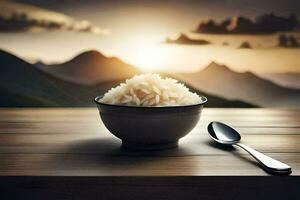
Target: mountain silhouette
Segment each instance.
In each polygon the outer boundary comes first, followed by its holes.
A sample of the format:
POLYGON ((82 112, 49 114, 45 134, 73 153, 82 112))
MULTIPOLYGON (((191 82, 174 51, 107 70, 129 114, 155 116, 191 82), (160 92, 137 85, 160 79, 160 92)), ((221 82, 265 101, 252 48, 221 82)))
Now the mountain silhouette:
POLYGON ((68 82, 40 70, 33 65, 5 51, 0 51, 0 91, 1 95, 0 106, 12 106, 10 107, 23 106, 88 106, 93 105, 92 98, 98 94, 104 93, 109 88, 118 83, 118 81, 104 82, 99 88, 97 85, 90 87, 78 84, 68 82))
POLYGON ((266 107, 295 107, 300 106, 300 90, 298 90, 280 86, 268 80, 261 78, 254 74, 250 72, 240 73, 232 70, 226 66, 222 65, 212 62, 207 67, 197 73, 183 74, 176 75, 184 80, 188 80, 191 86, 203 91, 230 99, 238 99, 249 102, 256 105, 266 107))
POLYGON ((242 42, 238 48, 241 49, 252 49, 252 46, 249 42, 245 41, 246 42, 242 42))
POLYGON ((95 50, 91 50, 82 53, 76 56, 72 59, 66 62, 61 64, 51 65, 37 65, 40 69, 64 80, 80 84, 91 85, 96 84, 102 82, 121 79, 125 79, 131 77, 139 72, 136 68, 124 62, 117 58, 113 57, 107 57, 95 50))
MULTIPOLYGON (((120 83, 124 81, 124 79, 117 79, 103 82, 91 85, 80 84, 64 80, 52 74, 50 74, 41 70, 35 66, 7 52, 0 50, 0 96, 1 94, 0 103, 0 107, 77 107, 94 106, 93 98, 98 95, 102 95, 109 89, 116 86, 120 83)), ((209 101, 208 106, 213 107, 253 107, 253 105, 238 101, 231 101, 208 94, 191 87, 193 91, 208 97, 209 101)), ((102 55, 94 51, 92 52, 88 52, 79 57, 82 62, 91 59, 93 60, 94 56, 98 57, 102 55)), ((113 59, 117 62, 121 62, 117 59, 113 59)), ((79 59, 75 59, 77 63, 79 59)))
POLYGON ((265 73, 259 74, 259 76, 265 79, 275 82, 275 83, 284 87, 287 87, 296 89, 300 89, 300 73, 294 72, 288 72, 286 73, 265 73))

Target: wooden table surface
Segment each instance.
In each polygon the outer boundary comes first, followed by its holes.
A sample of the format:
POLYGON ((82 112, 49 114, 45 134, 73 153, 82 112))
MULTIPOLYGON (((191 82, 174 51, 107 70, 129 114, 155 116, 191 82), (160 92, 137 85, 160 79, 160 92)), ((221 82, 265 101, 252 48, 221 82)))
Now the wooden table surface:
MULTIPOLYGON (((205 108, 198 125, 190 134, 180 140, 179 148, 167 150, 150 152, 133 152, 120 148, 121 142, 107 131, 101 121, 96 108, 67 108, 55 109, 51 108, 7 109, 1 108, 0 113, 0 185, 2 189, 2 194, 9 195, 10 188, 22 188, 22 184, 32 185, 32 181, 49 186, 54 187, 60 184, 81 184, 84 180, 87 185, 91 183, 96 184, 98 180, 106 185, 124 185, 128 187, 128 183, 141 185, 150 184, 152 189, 155 184, 171 187, 173 182, 176 186, 196 184, 203 186, 204 182, 213 183, 238 184, 242 182, 250 187, 254 187, 250 183, 258 182, 272 189, 287 185, 294 193, 293 184, 300 184, 299 180, 291 177, 300 174, 300 110, 274 109, 211 109, 205 108), (220 148, 209 139, 206 127, 210 121, 222 121, 236 128, 242 134, 242 142, 274 158, 289 164, 292 168, 291 176, 271 176, 261 169, 250 155, 239 149, 231 148, 220 148), (277 181, 280 185, 273 182, 277 181)), ((29 195, 23 188, 21 193, 29 195)), ((195 191, 190 188, 190 192, 195 191)))

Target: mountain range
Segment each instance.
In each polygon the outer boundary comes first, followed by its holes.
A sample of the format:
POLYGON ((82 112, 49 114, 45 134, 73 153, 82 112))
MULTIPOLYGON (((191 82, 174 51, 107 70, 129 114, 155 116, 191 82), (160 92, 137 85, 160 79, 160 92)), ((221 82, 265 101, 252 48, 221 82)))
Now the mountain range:
MULTIPOLYGON (((48 66, 44 64, 39 64, 38 67, 27 62, 17 57, 10 53, 4 51, 0 51, 0 96, 0 107, 38 107, 42 106, 51 107, 73 107, 94 106, 93 98, 98 95, 103 95, 109 89, 117 85, 135 73, 140 71, 116 58, 109 58, 98 52, 94 51, 86 51, 67 62, 61 64, 48 66)), ((208 107, 255 107, 254 105, 236 100, 230 100, 203 92, 200 90, 191 86, 191 90, 205 96, 209 99, 208 107)))
POLYGON ((264 107, 300 107, 300 90, 281 86, 271 81, 262 78, 250 72, 246 72, 242 73, 236 72, 227 67, 227 66, 212 62, 207 67, 202 70, 195 73, 188 73, 176 74, 175 76, 181 80, 188 81, 190 85, 205 92, 224 97, 228 99, 238 99, 249 102, 256 105, 264 107))

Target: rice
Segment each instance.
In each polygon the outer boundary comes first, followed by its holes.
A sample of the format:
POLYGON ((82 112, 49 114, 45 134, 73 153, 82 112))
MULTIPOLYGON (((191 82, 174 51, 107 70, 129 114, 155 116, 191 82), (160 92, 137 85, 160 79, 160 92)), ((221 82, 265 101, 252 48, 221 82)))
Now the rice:
POLYGON ((188 88, 183 84, 174 79, 168 78, 163 78, 156 74, 145 74, 141 75, 137 75, 130 79, 127 79, 125 83, 122 83, 118 86, 109 90, 100 101, 100 102, 109 104, 113 104, 135 106, 175 106, 196 104, 202 102, 201 98, 195 93, 190 92, 188 88))

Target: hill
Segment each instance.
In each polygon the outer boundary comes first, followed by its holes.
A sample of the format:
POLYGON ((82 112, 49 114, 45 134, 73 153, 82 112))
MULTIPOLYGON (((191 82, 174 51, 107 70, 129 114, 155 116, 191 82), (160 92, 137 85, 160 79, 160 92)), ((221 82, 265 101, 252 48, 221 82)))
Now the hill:
POLYGON ((60 79, 50 74, 48 74, 36 68, 36 67, 9 53, 4 51, 0 51, 0 68, 1 72, 0 74, 1 96, 1 106, 78 106, 90 106, 93 98, 95 94, 102 93, 112 85, 107 83, 102 87, 90 87, 68 82, 60 79))
POLYGON ((261 78, 250 72, 241 73, 233 71, 226 66, 222 65, 212 62, 204 69, 200 71, 195 73, 185 74, 177 74, 176 77, 189 82, 193 86, 198 89, 212 94, 224 97, 230 99, 238 99, 244 101, 249 102, 256 105, 264 107, 300 107, 300 90, 298 90, 280 86, 268 80, 261 78))
POLYGON ((49 66, 45 65, 38 65, 39 68, 55 76, 67 81, 74 82, 79 84, 92 85, 101 82, 121 79, 125 79, 134 75, 140 72, 134 67, 125 63, 119 59, 114 57, 106 57, 101 53, 97 51, 91 50, 82 53, 76 56, 72 59, 64 63, 49 66))
POLYGON ((296 89, 300 89, 300 73, 292 72, 288 72, 290 73, 269 73, 259 74, 259 76, 266 79, 274 82, 277 84, 282 86, 296 89))

